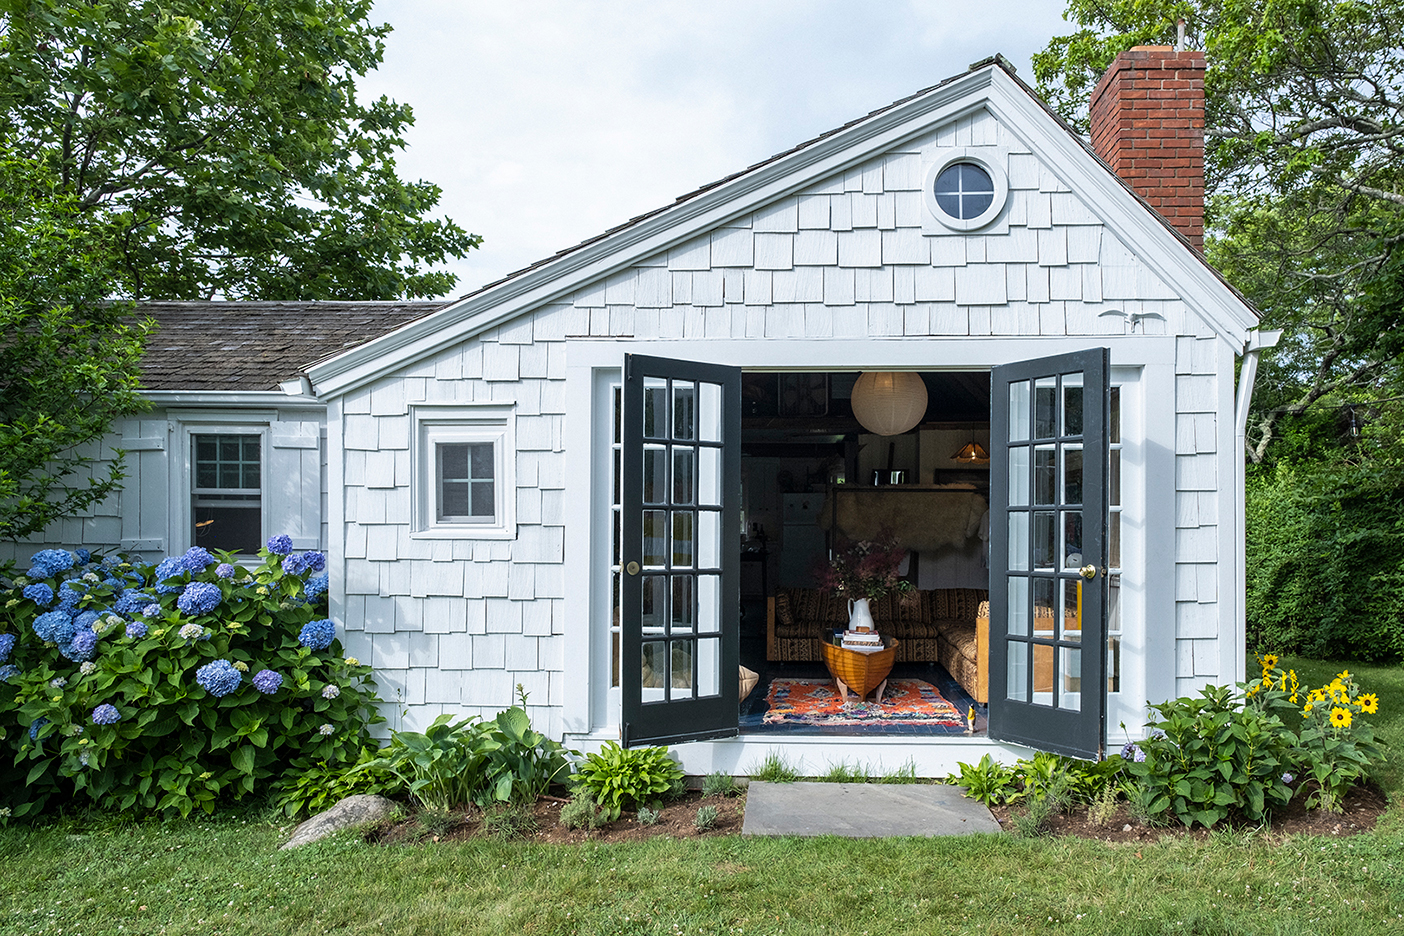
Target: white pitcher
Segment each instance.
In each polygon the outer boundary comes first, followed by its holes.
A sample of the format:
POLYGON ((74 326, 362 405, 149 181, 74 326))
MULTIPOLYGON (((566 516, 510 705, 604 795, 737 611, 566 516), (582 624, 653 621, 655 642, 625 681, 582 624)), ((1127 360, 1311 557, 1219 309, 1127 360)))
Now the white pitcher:
POLYGON ((870 611, 868 597, 848 600, 849 617, 848 630, 855 630, 864 629, 869 630, 876 630, 870 611))

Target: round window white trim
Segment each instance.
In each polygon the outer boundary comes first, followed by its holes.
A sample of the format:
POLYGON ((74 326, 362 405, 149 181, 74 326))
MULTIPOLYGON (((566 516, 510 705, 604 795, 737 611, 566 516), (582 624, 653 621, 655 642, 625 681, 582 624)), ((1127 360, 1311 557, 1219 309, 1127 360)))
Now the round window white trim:
POLYGON ((1003 167, 1004 155, 1002 150, 979 148, 959 148, 945 151, 928 166, 923 185, 924 198, 928 214, 948 229, 962 232, 975 230, 987 226, 999 217, 1007 202, 1009 187, 1007 175, 1003 167), (986 172, 993 183, 994 197, 984 212, 969 219, 956 218, 941 210, 937 202, 934 188, 937 179, 944 170, 958 163, 971 163, 986 172))

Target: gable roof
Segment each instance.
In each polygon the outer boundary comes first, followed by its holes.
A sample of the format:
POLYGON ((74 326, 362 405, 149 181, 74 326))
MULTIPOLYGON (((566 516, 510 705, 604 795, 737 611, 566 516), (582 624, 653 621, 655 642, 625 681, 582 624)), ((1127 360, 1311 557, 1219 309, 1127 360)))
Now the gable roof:
POLYGON ((680 196, 676 200, 469 293, 428 317, 308 368, 318 395, 335 395, 543 305, 833 175, 984 106, 1059 172, 1073 191, 1092 196, 1108 227, 1136 246, 1138 256, 1164 281, 1178 284, 1187 305, 1224 339, 1241 348, 1259 316, 1245 297, 1224 280, 1189 242, 1126 183, 1021 79, 1002 55, 971 64, 970 69, 727 177, 680 196))
POLYGON ((447 306, 445 301, 353 302, 279 302, 173 301, 138 303, 137 316, 151 316, 160 326, 149 338, 142 362, 143 386, 149 390, 216 391, 276 391, 280 382, 300 375, 308 364, 346 351, 447 306))

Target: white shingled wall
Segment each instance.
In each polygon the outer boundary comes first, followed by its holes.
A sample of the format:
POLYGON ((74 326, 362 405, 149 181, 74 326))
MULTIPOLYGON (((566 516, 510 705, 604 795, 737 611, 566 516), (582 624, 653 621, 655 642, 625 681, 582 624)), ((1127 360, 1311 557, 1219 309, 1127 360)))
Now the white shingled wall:
MULTIPOLYGON (((385 695, 408 709, 405 726, 422 726, 442 712, 490 714, 511 703, 518 682, 529 692, 533 717, 555 737, 562 731, 564 476, 588 454, 564 451, 566 355, 571 342, 657 342, 656 354, 668 355, 668 342, 749 339, 851 339, 942 336, 1090 336, 1177 336, 1175 395, 1175 607, 1146 608, 1149 627, 1174 620, 1176 691, 1227 679, 1219 633, 1232 634, 1219 601, 1231 553, 1218 517, 1232 473, 1224 470, 1225 399, 1232 399, 1232 356, 1206 325, 1041 161, 982 111, 606 278, 352 393, 343 399, 345 615, 351 652, 376 665, 385 695), (415 403, 514 403, 517 415, 516 540, 421 540, 410 535, 410 406, 415 403), (1002 146, 1010 184, 1007 217, 983 234, 923 234, 922 147, 1002 146)), ((1169 557, 1151 547, 1148 561, 1162 560, 1155 574, 1169 574, 1169 557)), ((574 402, 571 418, 589 419, 585 401, 574 402)))

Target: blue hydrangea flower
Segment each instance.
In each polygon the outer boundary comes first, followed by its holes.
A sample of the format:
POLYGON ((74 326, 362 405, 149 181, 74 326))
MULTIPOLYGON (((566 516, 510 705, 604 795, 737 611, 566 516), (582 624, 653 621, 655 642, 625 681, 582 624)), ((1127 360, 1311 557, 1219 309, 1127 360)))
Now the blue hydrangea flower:
POLYGON ((318 733, 323 736, 329 736, 333 734, 335 730, 334 726, 329 723, 324 723, 318 728, 318 733))
POLYGON ((89 610, 83 612, 75 617, 73 621, 76 630, 90 630, 95 623, 100 619, 100 615, 98 611, 94 610, 89 610))
POLYGON ((304 559, 303 555, 289 554, 282 559, 281 566, 284 573, 291 575, 297 575, 305 571, 304 559))
POLYGON ((126 636, 133 639, 141 639, 145 638, 148 632, 148 628, 146 624, 140 621, 136 621, 128 624, 125 629, 126 636))
POLYGON ((17 641, 16 635, 8 633, 0 634, 0 663, 7 661, 17 641))
POLYGON ((223 597, 219 586, 208 582, 193 582, 187 585, 177 601, 177 608, 188 615, 196 616, 206 614, 218 606, 223 597))
POLYGON ((31 740, 37 740, 37 736, 44 726, 50 723, 49 719, 45 717, 39 717, 33 721, 28 731, 29 736, 31 740))
POLYGON ((155 596, 136 590, 126 590, 113 606, 113 610, 121 614, 137 614, 147 605, 156 601, 155 596))
POLYGON ((266 545, 269 552, 275 555, 285 556, 291 552, 293 548, 291 537, 286 534, 279 534, 272 537, 267 541, 266 545))
POLYGON ((95 707, 91 715, 92 722, 97 725, 106 725, 113 724, 120 720, 121 716, 119 711, 112 705, 107 703, 103 703, 95 707))
POLYGON ((196 674, 196 682, 217 699, 233 692, 239 687, 242 677, 238 670, 227 660, 219 659, 199 668, 196 674))
POLYGON ((78 548, 74 554, 79 565, 87 565, 91 560, 91 552, 84 548, 78 548))
POLYGON ((253 686, 262 694, 271 695, 279 691, 284 678, 278 673, 269 669, 263 669, 253 676, 252 681, 253 686))
POLYGON ((80 583, 67 581, 60 585, 58 593, 60 608, 70 612, 75 611, 87 589, 80 583))
POLYGON ((307 598, 312 599, 325 594, 328 589, 328 575, 324 572, 321 572, 309 578, 304 585, 304 593, 307 598))
POLYGON ((18 675, 20 671, 16 665, 12 664, 6 664, 0 667, 0 682, 4 682, 8 683, 12 677, 18 675))
POLYGON ((83 661, 90 660, 96 649, 99 638, 91 629, 79 629, 72 640, 68 652, 63 654, 76 661, 83 661))
POLYGON ((327 649, 336 637, 334 622, 327 619, 308 622, 302 629, 299 635, 299 640, 302 645, 315 651, 327 649))
POLYGON ((182 557, 166 557, 156 568, 153 574, 153 580, 157 583, 156 591, 161 594, 167 594, 179 592, 182 586, 178 584, 167 584, 167 580, 177 578, 189 571, 183 566, 182 557))
POLYGON ((31 625, 34 632, 39 639, 45 641, 57 641, 64 628, 68 630, 68 639, 71 639, 73 627, 72 618, 68 613, 61 609, 57 609, 37 616, 31 625))
POLYGON ((161 606, 157 603, 154 602, 144 607, 140 612, 142 616, 150 618, 159 616, 162 612, 161 606))
POLYGON ((1138 762, 1144 762, 1146 758, 1145 754, 1135 742, 1129 742, 1122 747, 1121 755, 1124 760, 1138 762))
POLYGON ((1293 783, 1295 779, 1294 775, 1289 772, 1283 774, 1281 779, 1283 783, 1289 785, 1293 783))
POLYGON ((232 579, 235 573, 235 568, 232 564, 226 563, 221 563, 217 566, 215 574, 220 578, 227 579, 232 579))
POLYGON ((29 578, 42 579, 54 578, 61 572, 71 569, 75 563, 73 555, 64 550, 46 549, 34 554, 31 559, 31 566, 27 574, 29 578))
POLYGON ((207 567, 216 563, 215 559, 208 551, 201 547, 196 546, 191 548, 181 557, 180 562, 183 568, 192 573, 203 572, 207 567))
POLYGON ((205 628, 200 625, 192 623, 189 623, 182 626, 178 633, 179 637, 187 641, 200 640, 207 639, 209 635, 205 628))
POLYGON ((34 602, 41 607, 46 607, 54 600, 54 591, 48 584, 40 582, 28 585, 24 588, 22 593, 24 597, 34 602))

